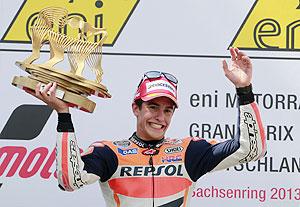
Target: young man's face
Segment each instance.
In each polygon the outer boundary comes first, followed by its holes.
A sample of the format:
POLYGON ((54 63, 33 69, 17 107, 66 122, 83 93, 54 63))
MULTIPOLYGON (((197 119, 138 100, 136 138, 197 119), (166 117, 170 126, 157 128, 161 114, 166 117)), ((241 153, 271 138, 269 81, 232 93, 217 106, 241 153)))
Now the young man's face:
POLYGON ((174 102, 170 99, 166 97, 158 97, 146 102, 144 101, 140 109, 135 103, 132 104, 132 108, 134 113, 137 118, 137 135, 142 139, 146 141, 155 140, 159 140, 163 138, 167 129, 168 128, 175 109, 174 102))

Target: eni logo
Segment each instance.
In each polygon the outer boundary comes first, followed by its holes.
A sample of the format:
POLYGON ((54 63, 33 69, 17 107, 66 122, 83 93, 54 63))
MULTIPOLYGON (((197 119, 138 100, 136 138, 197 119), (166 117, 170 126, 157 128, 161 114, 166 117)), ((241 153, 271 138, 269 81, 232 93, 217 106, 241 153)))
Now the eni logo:
MULTIPOLYGON (((65 7, 69 12, 68 16, 76 16, 97 28, 101 27, 105 28, 108 33, 108 37, 105 41, 105 46, 113 46, 140 0, 51 0, 47 1, 35 0, 24 0, 24 1, 1 40, 1 42, 14 43, 30 43, 30 28, 36 20, 39 11, 46 7, 65 7)), ((68 35, 72 36, 70 28, 65 27, 63 32, 68 35)), ((91 37, 96 41, 100 37, 91 37)))
POLYGON ((256 50, 275 50, 300 51, 300 0, 256 0, 230 46, 237 47, 241 49, 256 50))

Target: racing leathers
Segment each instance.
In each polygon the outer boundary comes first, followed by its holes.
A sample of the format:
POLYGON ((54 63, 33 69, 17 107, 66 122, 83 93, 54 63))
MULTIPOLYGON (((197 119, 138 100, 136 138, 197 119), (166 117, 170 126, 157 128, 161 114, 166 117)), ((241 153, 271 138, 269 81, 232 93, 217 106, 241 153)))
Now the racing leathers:
POLYGON ((192 137, 177 139, 166 138, 158 141, 145 142, 134 133, 129 139, 114 141, 101 141, 93 143, 86 151, 81 154, 75 136, 70 114, 59 114, 57 145, 57 168, 59 185, 63 190, 72 191, 78 189, 86 185, 99 181, 107 207, 187 207, 197 180, 206 173, 227 168, 235 165, 257 160, 266 154, 266 142, 258 108, 254 100, 253 94, 250 87, 236 90, 239 98, 239 106, 238 131, 235 138, 217 143, 211 143, 202 138, 192 137))

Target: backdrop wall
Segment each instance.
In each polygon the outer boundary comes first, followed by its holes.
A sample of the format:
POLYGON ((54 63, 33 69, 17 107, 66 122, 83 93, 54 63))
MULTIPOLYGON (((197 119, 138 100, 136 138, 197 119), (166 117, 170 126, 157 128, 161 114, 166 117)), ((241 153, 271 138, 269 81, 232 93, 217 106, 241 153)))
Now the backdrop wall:
MULTIPOLYGON (((179 108, 176 112, 167 136, 180 138, 188 136, 200 136, 208 139, 215 138, 221 141, 232 137, 236 129, 237 110, 235 106, 235 87, 224 77, 221 65, 222 59, 229 59, 228 46, 240 47, 253 59, 253 86, 260 109, 266 132, 268 149, 267 155, 262 160, 206 175, 199 180, 192 199, 192 206, 215 207, 220 206, 229 207, 248 206, 246 207, 278 206, 293 207, 300 206, 300 188, 299 184, 300 158, 299 146, 300 140, 299 111, 300 107, 299 58, 300 43, 299 38, 300 2, 296 0, 256 0, 247 1, 229 0, 225 1, 191 0, 140 1, 136 0, 69 1, 53 0, 48 1, 28 0, 2 0, 0 4, 1 14, 0 41, 0 94, 1 100, 0 135, 0 190, 1 206, 16 207, 60 206, 68 204, 77 207, 85 205, 105 206, 98 184, 94 184, 72 193, 62 192, 56 185, 54 156, 57 116, 54 111, 38 131, 34 124, 34 114, 24 117, 25 104, 34 105, 42 105, 40 101, 11 85, 13 76, 29 75, 15 66, 15 61, 22 61, 31 54, 31 44, 26 32, 30 24, 32 15, 47 6, 65 6, 70 12, 84 15, 89 22, 96 25, 100 22, 108 31, 109 37, 103 50, 102 66, 104 71, 103 83, 112 95, 111 99, 90 98, 97 103, 94 113, 90 114, 75 109, 71 110, 79 144, 84 150, 91 143, 98 140, 113 140, 129 137, 135 129, 136 122, 131 110, 131 102, 138 83, 143 73, 148 70, 161 70, 174 74, 179 80, 179 108), (19 136, 17 132, 23 132, 25 125, 28 130, 37 130, 38 134, 29 139, 25 132, 19 136), (243 192, 240 196, 237 191, 243 192)), ((43 52, 40 62, 49 58, 49 47, 42 47, 43 52)), ((68 68, 68 61, 59 64, 61 68, 68 68)))

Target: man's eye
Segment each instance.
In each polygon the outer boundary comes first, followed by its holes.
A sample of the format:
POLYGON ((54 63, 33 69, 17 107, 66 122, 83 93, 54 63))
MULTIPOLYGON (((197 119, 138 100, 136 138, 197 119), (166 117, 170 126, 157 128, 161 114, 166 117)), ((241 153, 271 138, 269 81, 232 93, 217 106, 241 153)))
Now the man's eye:
POLYGON ((173 111, 172 109, 171 109, 166 109, 165 112, 169 114, 174 112, 173 111))
POLYGON ((151 109, 157 109, 159 107, 155 105, 149 105, 148 107, 151 109))

